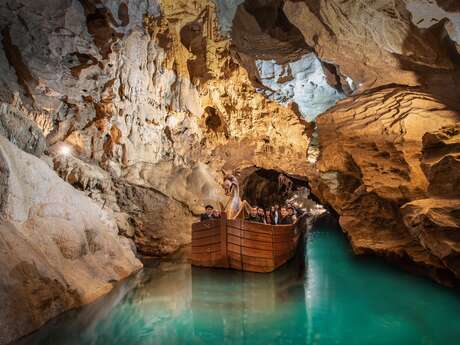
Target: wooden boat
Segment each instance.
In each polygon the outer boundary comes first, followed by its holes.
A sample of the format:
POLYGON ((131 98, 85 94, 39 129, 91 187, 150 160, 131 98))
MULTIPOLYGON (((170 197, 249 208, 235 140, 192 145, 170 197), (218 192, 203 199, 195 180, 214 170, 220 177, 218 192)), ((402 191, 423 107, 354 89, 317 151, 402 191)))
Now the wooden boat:
POLYGON ((192 225, 192 265, 206 267, 212 267, 229 268, 243 271, 260 272, 269 272, 273 271, 285 263, 295 255, 302 233, 296 225, 269 225, 251 222, 238 219, 227 219, 223 213, 221 219, 203 221, 192 225))

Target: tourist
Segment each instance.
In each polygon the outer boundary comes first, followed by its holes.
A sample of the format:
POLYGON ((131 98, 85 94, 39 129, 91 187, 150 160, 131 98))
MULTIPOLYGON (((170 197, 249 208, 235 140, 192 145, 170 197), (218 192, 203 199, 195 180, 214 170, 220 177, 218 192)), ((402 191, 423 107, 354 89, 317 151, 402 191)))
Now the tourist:
POLYGON ((245 220, 253 222, 261 222, 261 220, 258 214, 258 207, 251 207, 250 212, 250 213, 245 219, 245 220))
POLYGON ((271 214, 272 224, 279 224, 280 217, 279 210, 279 205, 277 204, 274 205, 276 206, 272 206, 271 209, 271 214))
POLYGON ((271 214, 271 210, 270 209, 266 209, 265 212, 265 218, 266 224, 274 224, 273 221, 271 214))
POLYGON ((220 211, 216 209, 214 209, 212 213, 212 219, 220 219, 221 217, 220 211))
POLYGON ((295 213, 295 211, 293 207, 289 207, 287 208, 288 214, 288 215, 291 219, 291 222, 292 224, 296 223, 297 219, 297 217, 295 213))
POLYGON ((265 212, 263 208, 259 207, 257 211, 257 213, 259 217, 261 223, 263 223, 267 224, 265 217, 265 212))
POLYGON ((292 218, 289 216, 287 208, 284 206, 283 205, 280 209, 280 219, 279 224, 281 225, 285 225, 292 224, 292 218))
POLYGON ((201 214, 200 219, 202 221, 213 219, 213 209, 214 209, 212 205, 206 205, 205 208, 205 213, 201 214))
POLYGON ((272 223, 276 225, 277 224, 279 224, 280 220, 280 208, 278 204, 275 204, 275 206, 272 206, 271 211, 271 213, 272 223))

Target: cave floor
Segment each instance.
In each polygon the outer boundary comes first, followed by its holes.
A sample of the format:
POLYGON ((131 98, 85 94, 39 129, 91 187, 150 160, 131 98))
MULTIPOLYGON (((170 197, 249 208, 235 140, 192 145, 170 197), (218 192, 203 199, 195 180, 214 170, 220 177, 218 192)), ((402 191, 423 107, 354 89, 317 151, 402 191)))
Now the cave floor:
POLYGON ((428 280, 408 274, 374 258, 354 257, 340 229, 325 225, 318 225, 308 235, 306 245, 295 260, 272 274, 245 273, 234 271, 193 268, 181 255, 165 261, 148 261, 144 270, 120 284, 107 296, 90 305, 67 313, 48 324, 39 331, 19 341, 17 345, 42 345, 46 344, 75 345, 97 345, 118 344, 129 345, 174 344, 359 344, 454 344, 460 337, 459 316, 460 296, 453 291, 435 284, 428 280))

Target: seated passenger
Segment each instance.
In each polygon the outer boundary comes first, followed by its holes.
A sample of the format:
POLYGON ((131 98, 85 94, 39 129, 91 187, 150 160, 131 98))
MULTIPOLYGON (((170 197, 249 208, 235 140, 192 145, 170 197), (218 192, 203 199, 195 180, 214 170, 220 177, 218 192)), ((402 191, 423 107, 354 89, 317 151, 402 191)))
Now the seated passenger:
POLYGON ((212 219, 220 219, 221 217, 220 211, 216 209, 214 209, 212 213, 212 219))
POLYGON ((281 215, 279 223, 281 225, 285 225, 292 224, 292 218, 289 216, 287 208, 284 206, 283 205, 280 209, 280 215, 281 215))
POLYGON ((257 211, 258 213, 259 218, 261 223, 263 223, 267 224, 265 217, 265 213, 263 208, 259 207, 257 211))
POLYGON ((261 222, 261 220, 258 214, 258 207, 251 207, 250 212, 250 213, 245 219, 245 220, 253 222, 261 222))
POLYGON ((213 206, 211 205, 206 205, 205 208, 205 213, 201 214, 200 219, 202 221, 213 219, 212 214, 213 216, 213 206))
POLYGON ((288 210, 288 214, 291 219, 293 225, 297 220, 297 217, 295 211, 293 207, 288 207, 287 212, 288 210))
POLYGON ((274 224, 273 221, 271 214, 271 213, 270 209, 266 209, 265 212, 265 218, 266 224, 274 224))

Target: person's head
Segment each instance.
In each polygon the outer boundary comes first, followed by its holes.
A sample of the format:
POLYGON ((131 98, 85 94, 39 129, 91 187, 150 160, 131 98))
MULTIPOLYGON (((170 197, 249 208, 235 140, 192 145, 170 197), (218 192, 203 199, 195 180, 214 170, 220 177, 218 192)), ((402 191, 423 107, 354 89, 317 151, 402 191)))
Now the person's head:
POLYGON ((258 208, 256 207, 251 207, 250 211, 250 215, 254 217, 257 216, 258 210, 258 208))
POLYGON ((265 214, 264 209, 259 207, 257 211, 259 216, 264 216, 265 214))
POLYGON ((205 208, 206 213, 210 216, 212 215, 213 211, 213 206, 211 205, 206 205, 205 208))
POLYGON ((292 216, 294 213, 294 209, 292 207, 288 207, 287 210, 288 214, 292 216))
POLYGON ((280 208, 280 213, 282 217, 286 217, 288 215, 287 208, 283 206, 280 208))
POLYGON ((219 210, 215 209, 212 211, 213 218, 214 217, 220 217, 220 213, 219 210))
POLYGON ((271 212, 270 209, 266 209, 265 212, 266 217, 270 217, 271 216, 271 212))
POLYGON ((277 204, 275 204, 274 208, 276 209, 274 210, 279 210, 279 205, 277 204))
POLYGON ((272 206, 270 209, 270 210, 272 213, 275 212, 275 206, 272 206))

